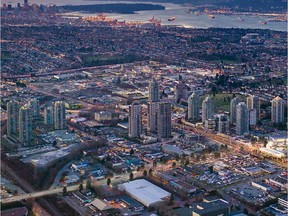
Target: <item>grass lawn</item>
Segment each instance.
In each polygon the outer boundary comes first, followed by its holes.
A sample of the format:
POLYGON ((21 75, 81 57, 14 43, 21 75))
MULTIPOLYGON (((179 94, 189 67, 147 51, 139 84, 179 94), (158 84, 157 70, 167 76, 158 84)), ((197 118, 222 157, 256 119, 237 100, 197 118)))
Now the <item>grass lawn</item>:
MULTIPOLYGON (((219 93, 221 94, 216 94, 215 97, 211 94, 203 95, 205 96, 200 97, 201 105, 202 103, 202 102, 206 97, 210 95, 210 97, 214 100, 215 112, 217 112, 219 110, 228 111, 229 113, 230 109, 230 102, 233 97, 233 94, 225 93, 226 94, 219 93)), ((235 95, 237 96, 241 99, 240 100, 245 102, 246 101, 246 97, 244 97, 241 95, 235 95)))

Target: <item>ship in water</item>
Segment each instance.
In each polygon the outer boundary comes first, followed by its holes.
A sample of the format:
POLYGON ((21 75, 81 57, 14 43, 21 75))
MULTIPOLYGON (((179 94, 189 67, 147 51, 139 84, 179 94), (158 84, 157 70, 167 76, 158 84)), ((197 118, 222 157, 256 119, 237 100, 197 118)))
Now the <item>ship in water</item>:
POLYGON ((210 14, 209 13, 208 17, 214 19, 216 17, 214 15, 210 14))
POLYGON ((172 17, 168 18, 168 21, 175 21, 176 19, 176 17, 172 17))

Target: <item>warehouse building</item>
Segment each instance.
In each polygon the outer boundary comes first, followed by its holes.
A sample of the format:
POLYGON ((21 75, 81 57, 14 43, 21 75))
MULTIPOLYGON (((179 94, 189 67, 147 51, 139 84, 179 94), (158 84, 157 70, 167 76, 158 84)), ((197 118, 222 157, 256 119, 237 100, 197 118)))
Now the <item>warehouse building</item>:
POLYGON ((164 201, 168 201, 170 199, 171 195, 170 193, 153 184, 146 180, 142 179, 138 179, 138 180, 131 181, 120 185, 118 187, 119 190, 124 191, 130 196, 147 207, 150 207, 164 201))

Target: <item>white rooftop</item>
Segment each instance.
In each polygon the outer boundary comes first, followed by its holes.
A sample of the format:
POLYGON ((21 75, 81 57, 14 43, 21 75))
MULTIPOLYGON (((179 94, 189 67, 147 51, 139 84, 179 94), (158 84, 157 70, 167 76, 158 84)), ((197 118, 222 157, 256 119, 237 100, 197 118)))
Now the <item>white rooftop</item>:
POLYGON ((132 181, 119 185, 119 188, 124 190, 133 198, 140 202, 144 205, 148 207, 154 204, 155 203, 163 201, 166 198, 171 196, 172 195, 168 192, 153 184, 146 180, 142 179, 132 181))

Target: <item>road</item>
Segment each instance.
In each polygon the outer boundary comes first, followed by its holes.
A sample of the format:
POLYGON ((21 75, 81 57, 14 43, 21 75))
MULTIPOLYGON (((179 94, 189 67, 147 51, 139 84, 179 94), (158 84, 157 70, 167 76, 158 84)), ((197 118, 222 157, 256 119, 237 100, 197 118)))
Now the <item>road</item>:
MULTIPOLYGON (((116 65, 107 65, 103 66, 100 66, 86 67, 75 69, 70 69, 57 71, 53 71, 45 73, 35 73, 35 77, 39 77, 48 76, 64 74, 70 73, 81 72, 84 70, 99 69, 107 69, 112 66, 116 67, 114 66, 116 65)), ((12 75, 7 76, 3 76, 2 78, 3 80, 8 79, 26 78, 30 78, 31 76, 30 74, 26 74, 24 75, 16 75, 12 76, 12 75)))
MULTIPOLYGON (((21 178, 10 168, 2 161, 1 162, 1 172, 5 172, 9 177, 16 181, 23 190, 29 193, 37 192, 26 182, 26 181, 21 178)), ((53 216, 62 216, 62 214, 52 205, 47 201, 44 199, 38 199, 40 200, 36 202, 38 206, 36 207, 41 208, 39 211, 47 212, 40 206, 43 206, 48 209, 52 214, 53 212, 53 216)), ((18 201, 20 201, 24 199, 10 200, 9 202, 5 201, 6 199, 2 199, 1 202, 1 204, 18 201)), ((8 199, 15 198, 13 197, 9 198, 6 198, 8 199)), ((33 197, 29 197, 27 198, 31 198, 33 197)), ((20 197, 22 196, 21 194, 20 197)))
MULTIPOLYGON (((24 200, 28 199, 41 197, 45 196, 50 195, 61 193, 63 192, 63 187, 57 187, 53 189, 51 189, 40 191, 36 191, 30 187, 25 184, 28 190, 26 190, 31 192, 28 194, 24 194, 15 196, 8 198, 2 199, 1 202, 3 204, 24 200)), ((130 173, 123 173, 125 174, 118 175, 115 179, 115 177, 110 178, 113 185, 119 183, 130 180, 129 179, 129 177, 130 173)), ((70 186, 67 186, 67 192, 75 191, 79 190, 79 185, 74 185, 70 186)), ((102 185, 106 184, 107 179, 102 179, 104 180, 95 181, 95 184, 98 185, 102 185)), ((134 177, 137 177, 141 175, 141 172, 134 172, 134 177)), ((84 189, 86 186, 86 181, 84 181, 83 183, 84 189)))

